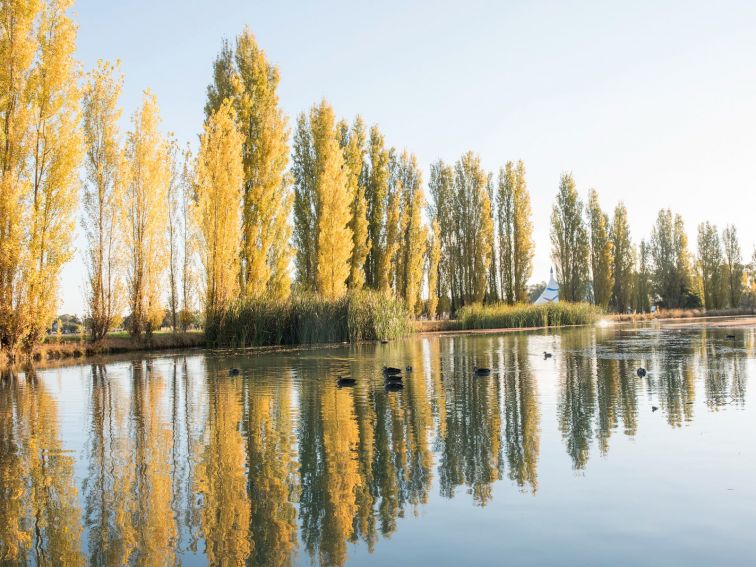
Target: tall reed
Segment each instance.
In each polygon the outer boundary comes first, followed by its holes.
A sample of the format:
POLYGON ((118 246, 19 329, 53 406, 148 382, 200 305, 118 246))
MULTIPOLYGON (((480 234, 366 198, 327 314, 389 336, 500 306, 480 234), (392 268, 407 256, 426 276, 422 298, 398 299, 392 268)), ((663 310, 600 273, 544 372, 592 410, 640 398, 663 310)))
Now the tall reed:
POLYGON ((351 292, 341 299, 329 300, 313 295, 298 296, 286 302, 277 302, 265 300, 238 301, 225 311, 207 319, 205 329, 207 346, 216 347, 226 346, 237 347, 287 345, 387 339, 393 339, 409 334, 411 330, 409 315, 402 301, 375 291, 351 292))
POLYGON ((478 304, 466 306, 459 310, 458 315, 459 325, 463 329, 529 328, 536 327, 553 327, 569 325, 581 325, 593 323, 602 315, 602 311, 595 306, 585 303, 576 303, 561 302, 549 304, 538 305, 526 304, 518 304, 514 305, 502 304, 482 305, 478 304))

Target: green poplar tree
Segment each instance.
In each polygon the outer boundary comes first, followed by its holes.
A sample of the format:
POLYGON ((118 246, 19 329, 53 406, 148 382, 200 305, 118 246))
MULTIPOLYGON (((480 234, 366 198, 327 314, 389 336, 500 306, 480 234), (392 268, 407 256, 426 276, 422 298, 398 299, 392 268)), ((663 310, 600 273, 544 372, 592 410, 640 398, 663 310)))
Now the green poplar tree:
POLYGON ((557 279, 560 285, 560 299, 568 301, 580 301, 584 300, 588 280, 590 247, 588 234, 583 217, 583 205, 576 191, 574 179, 570 173, 564 173, 561 178, 560 185, 556 201, 552 209, 551 226, 552 258, 555 264, 557 275, 557 279))

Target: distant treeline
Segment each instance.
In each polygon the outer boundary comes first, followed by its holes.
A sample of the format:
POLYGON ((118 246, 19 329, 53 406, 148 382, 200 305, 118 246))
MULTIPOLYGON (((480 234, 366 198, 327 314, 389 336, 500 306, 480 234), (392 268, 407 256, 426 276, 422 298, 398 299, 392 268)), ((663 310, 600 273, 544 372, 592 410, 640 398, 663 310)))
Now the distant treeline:
MULTIPOLYGON (((118 64, 101 61, 85 75, 74 57, 77 25, 69 18, 71 3, 45 0, 35 3, 0 4, 0 67, 0 348, 9 352, 29 351, 43 339, 55 317, 61 267, 74 255, 73 232, 78 218, 87 241, 86 322, 91 339, 100 340, 128 313, 129 331, 137 339, 161 326, 167 311, 173 329, 187 328, 198 309, 215 321, 240 302, 286 302, 294 291, 336 302, 350 290, 370 289, 401 299, 411 315, 435 317, 476 302, 525 302, 537 291, 529 287, 533 257, 532 216, 524 163, 510 161, 494 175, 484 170, 477 155, 469 151, 453 164, 434 162, 426 188, 414 154, 387 146, 378 126, 366 127, 362 119, 340 120, 325 100, 297 116, 292 131, 277 98, 279 75, 247 28, 232 42, 224 41, 210 72, 203 129, 196 156, 162 129, 157 99, 148 89, 125 134, 119 128, 122 77, 118 64)), ((721 233, 707 223, 699 229, 699 256, 691 256, 682 219, 663 209, 649 239, 634 245, 624 205, 618 204, 611 218, 602 211, 595 190, 583 205, 571 174, 563 174, 551 218, 552 257, 564 301, 588 301, 615 311, 648 310, 652 304, 674 307, 721 307, 753 300, 756 276, 743 258, 734 226, 721 233)))

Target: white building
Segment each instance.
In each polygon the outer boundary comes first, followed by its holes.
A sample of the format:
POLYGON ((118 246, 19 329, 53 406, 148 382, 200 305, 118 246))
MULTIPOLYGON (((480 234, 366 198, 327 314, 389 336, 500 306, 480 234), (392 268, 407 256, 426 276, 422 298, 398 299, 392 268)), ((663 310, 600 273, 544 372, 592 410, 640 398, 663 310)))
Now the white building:
POLYGON ((559 286, 553 277, 553 267, 550 271, 550 279, 545 289, 539 297, 533 304, 537 305, 548 303, 557 303, 559 300, 559 286))

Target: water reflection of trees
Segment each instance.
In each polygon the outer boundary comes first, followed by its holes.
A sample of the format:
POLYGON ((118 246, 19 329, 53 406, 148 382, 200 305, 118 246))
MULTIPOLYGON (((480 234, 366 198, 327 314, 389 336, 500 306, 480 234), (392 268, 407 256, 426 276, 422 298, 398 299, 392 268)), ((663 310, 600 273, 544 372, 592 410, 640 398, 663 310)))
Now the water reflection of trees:
POLYGON ((647 336, 642 350, 627 350, 628 337, 579 329, 548 338, 533 334, 475 337, 429 337, 377 347, 358 347, 355 355, 292 357, 272 362, 275 372, 249 358, 236 361, 210 355, 88 367, 86 446, 80 511, 73 471, 73 456, 63 449, 58 420, 58 400, 33 373, 5 376, 0 383, 0 558, 14 562, 54 562, 49 558, 65 558, 65 564, 175 563, 197 553, 213 563, 290 566, 301 552, 319 564, 342 565, 348 560, 349 543, 361 542, 370 550, 397 531, 400 518, 421 513, 436 480, 441 497, 450 498, 463 489, 477 506, 490 504, 496 483, 505 477, 521 490, 536 494, 541 438, 540 393, 545 376, 554 374, 558 431, 575 469, 586 469, 593 448, 607 455, 614 434, 635 435, 640 412, 656 403, 668 424, 678 427, 693 419, 697 382, 706 403, 713 409, 745 403, 747 352, 731 347, 717 333, 682 337, 647 336), (402 392, 386 392, 381 373, 382 364, 411 365, 402 392), (356 387, 339 389, 334 380, 341 373, 357 377, 356 387), (544 361, 541 355, 545 339, 555 346, 555 358, 544 361), (491 366, 491 377, 474 377, 474 365, 491 366), (634 370, 641 364, 649 368, 649 378, 637 379, 634 370), (228 376, 231 364, 247 364, 240 376, 228 376))
POLYGON ((22 377, 9 370, 2 371, 0 383, 0 561, 19 564, 56 565, 83 565, 85 561, 79 547, 83 530, 73 471, 74 458, 63 446, 59 433, 57 398, 37 378, 33 369, 28 369, 22 377))
POLYGON ((471 491, 474 502, 484 506, 490 499, 492 494, 491 485, 502 476, 503 460, 501 437, 501 381, 498 373, 488 377, 476 377, 473 371, 474 366, 491 366, 491 343, 471 340, 468 336, 451 339, 449 350, 443 358, 441 372, 446 399, 444 436, 440 438, 439 480, 442 496, 453 497, 456 486, 465 485, 471 491))
POLYGON ((501 339, 499 346, 500 360, 499 369, 503 377, 504 384, 505 448, 510 479, 520 487, 528 485, 534 494, 537 489, 537 466, 540 447, 540 416, 538 401, 537 383, 532 373, 527 336, 514 336, 501 339))

